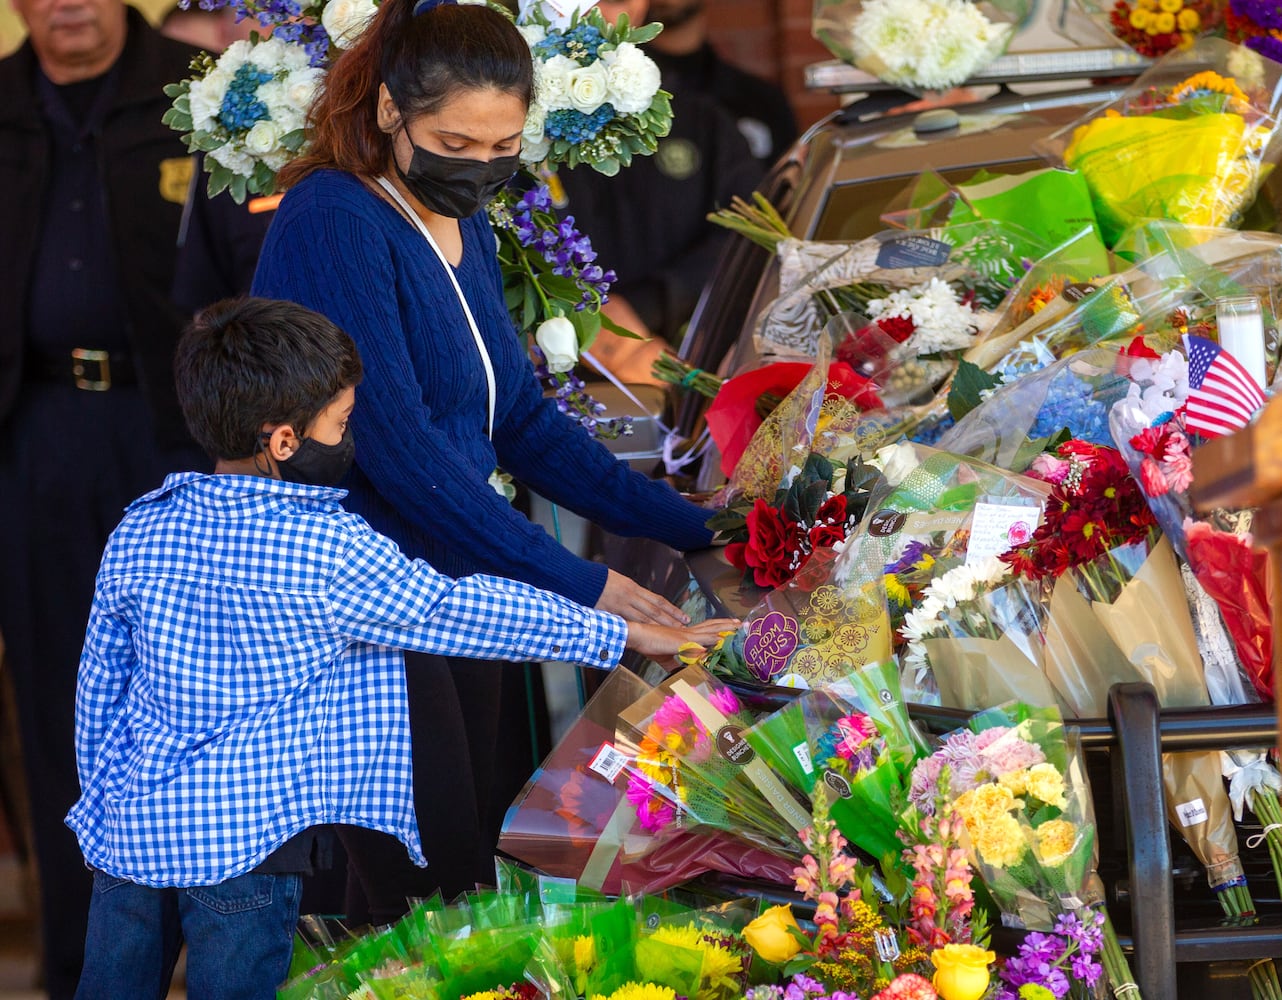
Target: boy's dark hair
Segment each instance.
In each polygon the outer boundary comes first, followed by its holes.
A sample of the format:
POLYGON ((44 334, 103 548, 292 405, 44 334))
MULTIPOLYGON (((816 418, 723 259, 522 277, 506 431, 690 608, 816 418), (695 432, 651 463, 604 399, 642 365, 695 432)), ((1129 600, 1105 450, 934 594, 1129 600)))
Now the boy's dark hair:
POLYGON ((363 368, 353 339, 324 316, 293 302, 247 297, 220 301, 198 313, 179 340, 174 363, 178 398, 190 433, 214 460, 249 458, 256 452, 263 424, 289 424, 300 436, 339 392, 360 382, 363 368))

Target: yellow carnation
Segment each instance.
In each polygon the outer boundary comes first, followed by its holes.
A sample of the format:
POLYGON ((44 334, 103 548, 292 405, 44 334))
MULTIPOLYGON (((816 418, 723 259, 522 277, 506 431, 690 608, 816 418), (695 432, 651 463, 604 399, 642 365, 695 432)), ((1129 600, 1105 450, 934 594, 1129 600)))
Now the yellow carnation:
POLYGON ((1185 8, 1177 14, 1177 24, 1180 30, 1184 32, 1195 32, 1200 28, 1201 24, 1200 16, 1197 11, 1191 8, 1185 8))
POLYGON ((1129 22, 1132 27, 1138 30, 1145 30, 1150 20, 1151 15, 1148 11, 1137 8, 1132 10, 1129 16, 1129 22))
POLYGON ((1072 851, 1076 838, 1077 830, 1074 824, 1065 820, 1057 819, 1044 822, 1036 830, 1038 856, 1043 863, 1053 866, 1062 863, 1072 851))
POLYGON ((1158 33, 1165 34, 1175 31, 1175 14, 1166 11, 1162 11, 1155 15, 1153 20, 1158 33))
POLYGON ((965 793, 957 799, 954 808, 963 818, 968 828, 979 826, 994 818, 1006 815, 1012 810, 1023 805, 1022 801, 1015 798, 1009 789, 999 784, 984 784, 965 793))
POLYGON ((1016 819, 1009 815, 1000 815, 988 818, 976 829, 968 828, 976 850, 986 863, 999 868, 1009 868, 1020 862, 1027 851, 1022 829, 1016 819))
POLYGON ((1027 774, 1026 794, 1052 806, 1062 809, 1066 807, 1063 776, 1053 764, 1043 762, 1029 768, 1027 774))
POLYGON ((1183 5, 1183 0, 1159 0, 1159 6, 1162 11, 1171 13, 1175 13, 1179 11, 1183 5))

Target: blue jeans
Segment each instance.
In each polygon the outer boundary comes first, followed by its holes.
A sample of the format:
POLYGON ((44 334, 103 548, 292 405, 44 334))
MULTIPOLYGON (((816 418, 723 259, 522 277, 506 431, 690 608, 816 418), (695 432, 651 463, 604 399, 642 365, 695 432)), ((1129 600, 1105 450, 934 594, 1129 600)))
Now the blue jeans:
POLYGON ((187 942, 186 990, 190 1000, 274 1000, 277 988, 287 977, 299 911, 302 881, 298 874, 246 874, 216 885, 184 888, 151 888, 95 871, 85 948, 85 962, 75 1000, 165 1000, 181 944, 187 942))

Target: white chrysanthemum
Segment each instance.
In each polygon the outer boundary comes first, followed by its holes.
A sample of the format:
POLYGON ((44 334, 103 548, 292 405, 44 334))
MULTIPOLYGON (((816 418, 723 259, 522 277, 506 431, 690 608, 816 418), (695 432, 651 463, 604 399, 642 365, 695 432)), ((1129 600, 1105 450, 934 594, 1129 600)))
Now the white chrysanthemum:
POLYGON ((217 126, 217 118, 221 110, 222 104, 234 72, 225 70, 221 63, 203 78, 191 82, 188 96, 194 131, 201 132, 213 131, 217 126))
POLYGON ((974 310, 960 301, 946 282, 932 276, 928 283, 895 292, 887 298, 869 301, 868 308, 874 320, 889 318, 911 318, 916 329, 908 343, 909 349, 917 355, 965 349, 972 345, 977 328, 974 310))
POLYGON ((1008 24, 998 25, 989 20, 977 6, 967 0, 868 0, 851 25, 851 47, 860 66, 892 83, 934 89, 945 89, 961 83, 1002 51, 1014 27, 1008 24))
POLYGON ((601 62, 605 65, 607 73, 609 100, 620 114, 637 114, 645 111, 650 105, 661 84, 661 74, 656 64, 635 43, 623 42, 614 49, 601 53, 601 62))
POLYGON ((933 595, 927 595, 918 607, 908 612, 901 627, 901 635, 911 642, 919 641, 945 632, 939 616, 945 609, 943 602, 933 595))
POLYGON ((547 154, 550 148, 550 143, 546 138, 544 130, 547 108, 537 100, 529 106, 522 133, 522 146, 520 154, 523 162, 531 164, 540 162, 547 154))
POLYGON ((545 39, 547 32, 545 27, 540 24, 523 24, 517 26, 517 29, 531 49, 545 39))
POLYGON ((606 101, 609 87, 606 67, 599 59, 586 66, 579 66, 568 75, 568 96, 572 107, 584 114, 590 114, 598 109, 606 101))
POLYGON ((545 61, 535 60, 535 88, 536 100, 544 106, 548 111, 564 109, 572 107, 569 91, 571 74, 580 67, 575 61, 566 56, 558 54, 545 61))
POLYGON ((239 143, 227 143, 208 152, 207 156, 228 169, 234 174, 246 177, 252 175, 255 164, 254 158, 242 150, 239 143))
POLYGON ((321 22, 334 47, 341 49, 350 48, 365 30, 377 11, 376 4, 371 0, 328 0, 324 7, 321 17, 321 22))
POLYGON ((305 49, 301 46, 272 37, 251 46, 248 61, 264 71, 272 74, 287 73, 303 69, 309 65, 309 58, 305 49))

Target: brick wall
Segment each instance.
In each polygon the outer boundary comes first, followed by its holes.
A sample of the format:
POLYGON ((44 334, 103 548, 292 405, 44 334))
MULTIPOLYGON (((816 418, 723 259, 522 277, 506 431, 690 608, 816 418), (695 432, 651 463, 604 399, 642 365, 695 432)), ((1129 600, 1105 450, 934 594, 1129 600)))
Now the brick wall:
POLYGON ((839 101, 828 92, 807 92, 804 83, 804 68, 807 64, 831 58, 827 50, 811 36, 810 23, 813 0, 707 0, 711 39, 714 45, 725 58, 750 71, 781 84, 791 100, 799 125, 803 129, 836 108, 839 101))

